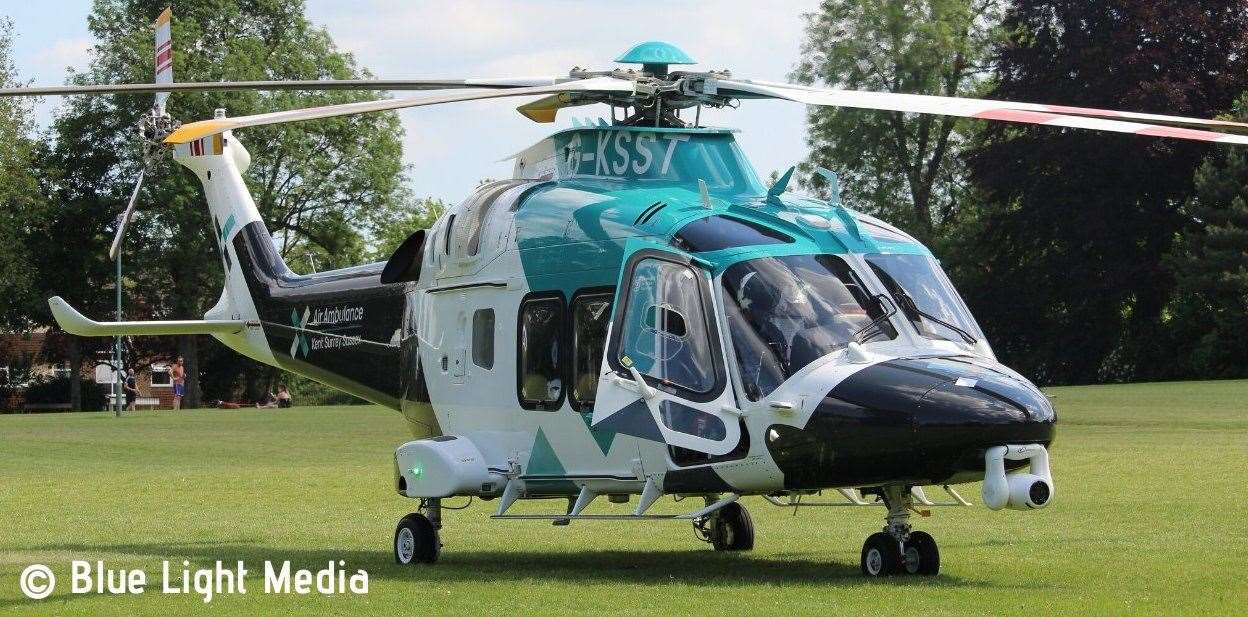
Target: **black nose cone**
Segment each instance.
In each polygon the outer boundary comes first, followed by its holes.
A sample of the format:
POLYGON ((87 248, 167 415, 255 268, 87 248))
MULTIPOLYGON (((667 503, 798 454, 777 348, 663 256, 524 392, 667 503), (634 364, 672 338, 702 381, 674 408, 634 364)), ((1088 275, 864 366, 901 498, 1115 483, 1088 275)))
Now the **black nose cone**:
POLYGON ((864 368, 837 385, 819 404, 805 427, 774 426, 768 433, 768 446, 786 477, 786 488, 808 488, 902 482, 913 484, 938 484, 982 478, 984 450, 991 446, 1014 443, 1051 443, 1054 434, 1055 414, 1050 402, 1029 383, 989 366, 958 358, 895 359, 864 368))

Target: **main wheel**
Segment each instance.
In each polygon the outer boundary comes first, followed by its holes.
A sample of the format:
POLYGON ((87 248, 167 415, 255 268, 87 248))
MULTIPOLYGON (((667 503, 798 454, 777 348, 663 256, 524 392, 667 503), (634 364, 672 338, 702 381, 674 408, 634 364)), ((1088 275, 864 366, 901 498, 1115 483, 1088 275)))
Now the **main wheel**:
POLYGON ((928 533, 921 531, 911 532, 909 539, 904 543, 903 562, 904 573, 930 576, 938 574, 940 564, 940 559, 938 547, 933 537, 928 533))
POLYGON ((889 534, 877 531, 865 540, 861 553, 861 570, 864 575, 871 577, 882 577, 896 575, 902 571, 902 557, 897 541, 889 534))
POLYGON ((412 513, 401 519, 397 526, 394 537, 394 554, 396 562, 401 565, 407 565, 415 563, 435 563, 439 555, 441 546, 437 530, 428 518, 422 514, 412 513))
POLYGON ((746 508, 734 502, 720 509, 713 518, 711 540, 715 551, 739 551, 752 550, 754 543, 754 530, 751 518, 746 508))

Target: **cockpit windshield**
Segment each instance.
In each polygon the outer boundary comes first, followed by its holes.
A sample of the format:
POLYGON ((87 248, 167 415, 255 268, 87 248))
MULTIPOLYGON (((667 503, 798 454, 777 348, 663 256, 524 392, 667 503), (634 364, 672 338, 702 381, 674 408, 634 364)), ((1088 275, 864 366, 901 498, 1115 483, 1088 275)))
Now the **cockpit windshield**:
POLYGON ((865 257, 871 268, 897 302, 902 312, 922 336, 932 339, 942 339, 972 345, 983 335, 968 309, 937 262, 931 256, 908 254, 870 254, 865 257))
POLYGON ((894 339, 897 333, 885 316, 885 309, 867 290, 846 262, 834 255, 795 255, 759 258, 735 264, 724 272, 721 282, 727 319, 747 396, 755 400, 772 392, 787 378, 815 360, 846 345, 852 340, 866 341, 894 339))

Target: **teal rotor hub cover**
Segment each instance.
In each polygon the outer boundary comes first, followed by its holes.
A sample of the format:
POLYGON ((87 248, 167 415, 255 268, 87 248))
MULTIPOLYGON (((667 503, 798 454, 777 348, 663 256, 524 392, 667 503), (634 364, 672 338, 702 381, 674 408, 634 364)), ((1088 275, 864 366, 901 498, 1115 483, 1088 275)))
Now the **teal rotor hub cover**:
POLYGON ((688 65, 696 62, 682 50, 672 44, 660 41, 649 41, 635 45, 616 59, 617 63, 639 64, 643 65, 643 70, 656 75, 666 75, 668 65, 688 65))

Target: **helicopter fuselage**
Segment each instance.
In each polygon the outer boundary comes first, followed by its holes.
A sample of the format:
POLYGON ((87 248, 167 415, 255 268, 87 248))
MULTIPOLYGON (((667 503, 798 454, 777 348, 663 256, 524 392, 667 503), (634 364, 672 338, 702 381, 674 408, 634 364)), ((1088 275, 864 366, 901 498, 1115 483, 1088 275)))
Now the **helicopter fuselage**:
MULTIPOLYGON (((427 490, 500 496, 510 480, 523 482, 523 496, 640 493, 648 479, 669 494, 771 494, 845 487, 948 484, 984 478, 986 450, 1015 443, 1048 446, 1054 435, 1054 412, 1047 399, 1027 380, 998 363, 966 308, 927 249, 905 233, 839 204, 763 188, 728 130, 591 127, 561 131, 516 156, 514 179, 484 184, 425 232, 405 282, 381 283, 383 263, 310 275, 292 274, 275 250, 259 217, 237 213, 229 191, 219 189, 245 149, 230 135, 207 149, 232 160, 215 178, 201 168, 229 273, 225 302, 237 302, 231 317, 254 311, 263 337, 218 335, 247 354, 402 412, 416 437, 436 449, 396 453, 396 490, 413 497, 442 497, 419 488, 430 481, 412 459, 445 457, 473 460, 452 473, 471 479, 427 490)), ((208 155, 180 157, 193 169, 208 155)))

